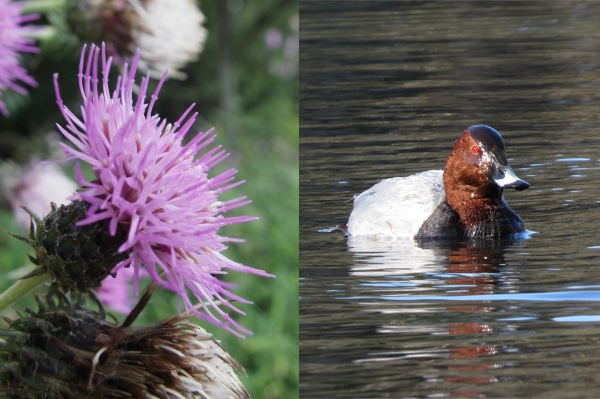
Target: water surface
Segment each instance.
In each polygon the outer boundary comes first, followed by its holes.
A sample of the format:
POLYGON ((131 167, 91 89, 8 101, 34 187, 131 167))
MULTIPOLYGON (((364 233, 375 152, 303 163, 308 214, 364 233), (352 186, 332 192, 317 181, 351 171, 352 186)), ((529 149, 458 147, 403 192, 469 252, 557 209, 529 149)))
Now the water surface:
POLYGON ((600 208, 600 132, 597 126, 600 107, 600 2, 334 2, 302 1, 301 28, 300 327, 301 398, 543 397, 564 398, 597 397, 600 390, 600 208), (352 207, 352 197, 384 178, 442 168, 453 142, 468 125, 486 123, 500 131, 506 142, 509 161, 517 174, 531 184, 530 190, 505 192, 508 204, 523 218, 528 229, 536 232, 529 239, 419 244, 410 240, 401 242, 349 240, 342 234, 318 233, 320 229, 344 223, 352 207))

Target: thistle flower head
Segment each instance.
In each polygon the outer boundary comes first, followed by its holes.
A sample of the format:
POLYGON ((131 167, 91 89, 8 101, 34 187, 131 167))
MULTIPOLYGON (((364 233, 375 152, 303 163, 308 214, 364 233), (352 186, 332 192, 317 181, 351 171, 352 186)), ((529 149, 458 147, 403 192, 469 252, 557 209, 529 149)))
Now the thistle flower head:
MULTIPOLYGON (((7 88, 24 96, 27 92, 25 86, 36 87, 36 82, 20 64, 21 53, 33 53, 38 51, 33 40, 27 37, 37 28, 25 25, 27 23, 38 18, 35 14, 21 15, 22 3, 5 0, 0 0, 0 98, 7 88)), ((0 99, 0 113, 6 115, 8 112, 5 103, 0 99)))
POLYGON ((248 395, 237 375, 241 368, 208 332, 187 320, 178 317, 172 318, 150 327, 120 327, 106 321, 102 311, 93 311, 83 306, 82 296, 75 301, 63 294, 52 292, 44 299, 38 298, 38 310, 31 310, 10 322, 10 329, 0 331, 0 389, 3 397, 36 399, 49 398, 77 399, 82 398, 218 398, 249 399, 248 395))
POLYGON ((71 157, 89 165, 95 177, 90 181, 86 180, 76 166, 76 176, 81 188, 71 199, 89 203, 87 215, 77 223, 84 226, 106 220, 111 236, 123 229, 126 238, 118 250, 128 257, 116 265, 115 272, 125 267, 132 267, 136 279, 142 267, 158 285, 177 293, 186 310, 235 334, 249 333, 233 320, 227 311, 243 314, 232 302, 249 303, 232 292, 233 285, 218 279, 229 270, 268 276, 265 272, 235 262, 222 255, 227 243, 240 241, 217 234, 222 226, 253 220, 247 216, 228 217, 223 214, 250 202, 244 197, 223 201, 218 198, 222 193, 240 184, 235 178, 236 171, 230 168, 209 178, 208 172, 228 156, 220 146, 209 148, 214 139, 210 131, 198 133, 184 145, 183 140, 197 117, 190 106, 173 125, 152 112, 165 76, 161 78, 148 100, 149 76, 142 78, 137 87, 135 82, 139 51, 123 70, 111 91, 109 83, 109 72, 112 60, 106 57, 104 46, 82 50, 78 76, 82 100, 80 117, 63 104, 55 75, 55 88, 58 105, 65 119, 65 125, 57 128, 74 146, 63 145, 64 151, 71 157))
POLYGON ((70 0, 68 8, 68 18, 71 29, 83 39, 93 41, 105 41, 110 44, 109 51, 120 58, 129 56, 139 49, 140 53, 139 66, 157 77, 165 70, 169 70, 172 76, 180 78, 186 77, 180 70, 188 63, 196 59, 202 50, 208 33, 203 25, 205 18, 194 0, 70 0))
POLYGON ((171 71, 172 75, 180 78, 186 76, 178 70, 197 58, 203 47, 207 36, 207 32, 203 25, 205 18, 197 6, 196 2, 191 0, 152 0, 147 2, 137 1, 131 2, 133 8, 140 17, 140 26, 132 32, 135 45, 140 48, 142 64, 151 71, 161 72, 165 70, 171 71))

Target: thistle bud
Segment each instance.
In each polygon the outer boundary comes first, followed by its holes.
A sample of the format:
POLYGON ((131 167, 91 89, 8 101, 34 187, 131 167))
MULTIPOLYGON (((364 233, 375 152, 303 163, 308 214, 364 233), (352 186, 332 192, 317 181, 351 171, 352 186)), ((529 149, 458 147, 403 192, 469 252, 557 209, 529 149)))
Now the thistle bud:
POLYGON ((52 210, 43 220, 36 219, 36 229, 32 233, 30 242, 35 251, 35 257, 31 260, 51 276, 63 289, 84 291, 88 289, 98 287, 103 279, 109 275, 117 263, 126 258, 128 254, 118 253, 118 248, 125 240, 125 233, 119 228, 115 236, 110 236, 107 221, 81 226, 77 222, 85 218, 88 205, 82 201, 75 201, 68 205, 57 207, 53 205, 52 210))

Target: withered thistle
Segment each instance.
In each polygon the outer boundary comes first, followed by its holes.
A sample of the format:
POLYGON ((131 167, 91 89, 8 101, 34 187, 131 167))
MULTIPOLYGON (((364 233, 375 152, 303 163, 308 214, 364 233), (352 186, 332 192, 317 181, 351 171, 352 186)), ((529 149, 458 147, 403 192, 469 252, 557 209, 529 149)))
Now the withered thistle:
POLYGON ((38 310, 28 310, 17 319, 9 321, 10 329, 0 330, 0 392, 8 398, 55 399, 106 398, 204 398, 250 398, 237 377, 240 367, 204 329, 181 317, 172 318, 150 327, 121 327, 107 321, 101 307, 95 311, 85 308, 81 295, 75 300, 55 289, 43 299, 37 299, 38 310))

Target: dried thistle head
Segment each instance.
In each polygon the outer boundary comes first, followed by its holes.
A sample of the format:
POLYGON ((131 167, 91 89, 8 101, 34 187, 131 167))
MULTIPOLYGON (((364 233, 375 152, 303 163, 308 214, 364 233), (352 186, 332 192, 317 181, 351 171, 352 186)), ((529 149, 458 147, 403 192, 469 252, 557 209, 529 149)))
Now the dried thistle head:
POLYGON ((93 311, 85 307, 82 300, 73 301, 68 297, 55 291, 42 300, 38 299, 38 311, 29 310, 19 318, 11 321, 9 329, 0 331, 0 391, 10 398, 50 398, 71 399, 87 397, 102 398, 250 398, 236 374, 242 369, 208 333, 194 323, 179 317, 169 319, 157 325, 148 327, 120 327, 106 320, 102 311, 93 311))
POLYGON ((160 76, 165 70, 169 70, 171 77, 183 79, 187 76, 181 71, 187 64, 196 60, 203 49, 208 33, 204 25, 205 17, 194 0, 67 0, 66 5, 66 19, 71 30, 84 42, 109 42, 109 50, 117 62, 121 62, 135 53, 136 49, 140 50, 140 67, 154 76, 160 76))

